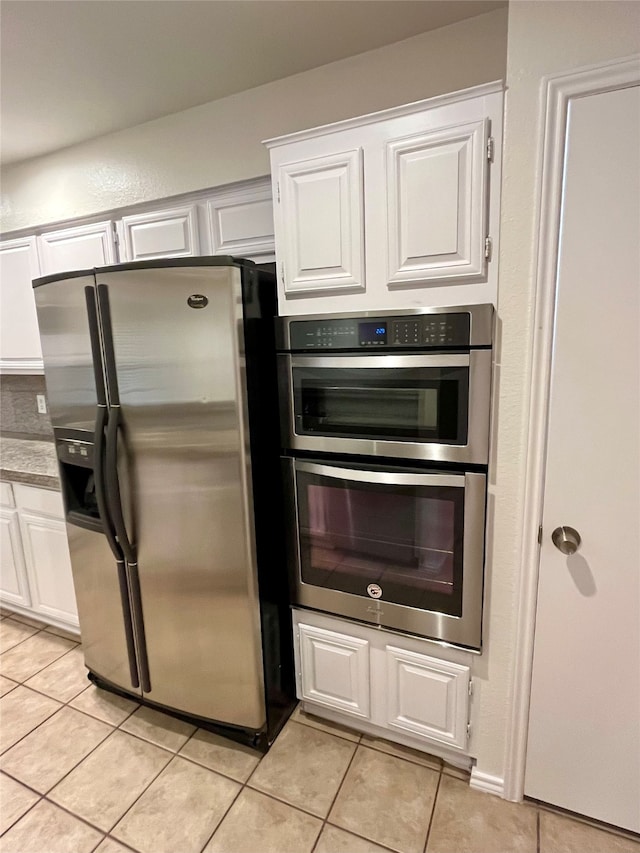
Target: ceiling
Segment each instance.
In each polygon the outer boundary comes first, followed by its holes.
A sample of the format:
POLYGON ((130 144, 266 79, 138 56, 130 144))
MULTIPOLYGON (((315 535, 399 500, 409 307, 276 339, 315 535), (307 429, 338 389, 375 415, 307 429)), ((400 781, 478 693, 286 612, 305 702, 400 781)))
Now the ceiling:
POLYGON ((223 97, 506 6, 506 0, 0 0, 0 161, 7 165, 223 97))

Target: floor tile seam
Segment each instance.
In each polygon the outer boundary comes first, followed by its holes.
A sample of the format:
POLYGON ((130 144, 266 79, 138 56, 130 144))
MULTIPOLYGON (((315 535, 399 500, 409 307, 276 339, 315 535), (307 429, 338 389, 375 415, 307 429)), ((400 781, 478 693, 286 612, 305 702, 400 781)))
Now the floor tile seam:
MULTIPOLYGON (((5 649, 0 652, 0 662, 3 655, 27 641, 28 639, 32 639, 34 637, 38 634, 44 632, 44 629, 34 629, 34 632, 26 637, 25 637, 14 644, 5 649)), ((26 627, 34 627, 26 625, 26 623, 18 622, 19 625, 26 627)))
POLYGON ((306 815, 314 818, 319 821, 324 822, 326 818, 303 807, 290 801, 284 799, 270 792, 254 787, 248 781, 243 787, 247 788, 251 791, 260 794, 280 803, 290 807, 306 815))
POLYGON ((28 789, 35 794, 37 794, 38 798, 32 805, 6 828, 0 835, 0 839, 4 838, 6 834, 30 812, 34 809, 36 805, 44 799, 43 795, 42 795, 30 788, 28 789))
POLYGON ((246 784, 241 784, 240 788, 235 795, 210 835, 201 849, 198 853, 203 853, 221 826, 234 805, 246 787, 246 784))
POLYGON ((86 818, 72 811, 68 808, 52 799, 51 799, 48 794, 42 797, 43 800, 61 810, 70 816, 78 820, 84 824, 100 833, 102 837, 98 843, 99 845, 104 839, 104 838, 108 833, 103 829, 90 821, 86 818))
POLYGON ((442 766, 438 769, 434 768, 411 759, 382 750, 361 742, 357 745, 359 747, 373 751, 405 762, 431 771, 438 774, 442 773, 442 766))
POLYGON ((179 751, 175 756, 195 765, 196 766, 202 769, 208 770, 228 780, 232 781, 245 787, 248 782, 240 780, 235 777, 229 775, 221 770, 213 768, 190 756, 184 755, 179 751))
POLYGON ((64 706, 69 706, 71 702, 79 696, 86 688, 85 686, 76 694, 69 699, 65 701, 46 693, 42 690, 32 686, 26 682, 22 682, 20 685, 47 698, 52 699, 64 706))
MULTIPOLYGON (((178 755, 172 752, 172 756, 166 764, 154 775, 135 799, 117 819, 113 825, 107 830, 102 830, 108 834, 112 834, 118 825, 133 808, 164 771, 169 767, 172 762, 178 755)), ((121 844, 120 840, 117 835, 113 835, 113 838, 121 844)))
POLYGON ((114 836, 112 836, 108 831, 104 836, 104 837, 100 843, 106 839, 109 839, 122 846, 128 851, 131 851, 131 853, 140 853, 140 851, 136 848, 131 847, 128 843, 121 841, 114 836))
POLYGON ((537 808, 539 812, 551 813, 575 822, 592 827, 613 836, 640 843, 640 833, 635 833, 629 830, 601 822, 588 816, 566 810, 549 803, 528 798, 524 798, 523 803, 530 806, 537 808))
MULTIPOLYGON (((26 679, 22 681, 17 682, 26 686, 26 681, 34 677, 39 674, 50 665, 56 662, 79 646, 81 644, 75 644, 72 648, 68 649, 57 657, 50 661, 38 670, 35 672, 29 674, 26 679)), ((0 675, 3 675, 11 680, 17 680, 16 678, 6 674, 2 671, 1 662, 1 656, 7 652, 3 652, 0 656, 0 675)), ((35 634, 25 639, 31 639, 36 635, 35 634)), ((48 635, 52 637, 56 635, 48 635)), ((40 633, 47 633, 41 631, 40 633)), ((11 648, 18 648, 15 646, 11 648)), ((57 639, 63 639, 62 637, 57 639)), ((27 642, 25 640, 21 642, 27 642)), ((23 644, 21 643, 16 645, 23 644)), ((12 650, 10 649, 6 651, 12 650)))
MULTIPOLYGON (((17 740, 2 750, 0 750, 0 758, 6 754, 11 749, 16 746, 32 733, 35 731, 63 707, 64 707, 61 702, 59 707, 57 708, 49 714, 36 725, 17 740)), ((49 699, 52 697, 44 697, 49 699)), ((55 699, 50 701, 56 701, 55 699)))
POLYGON ((335 793, 324 818, 325 822, 329 819, 332 811, 352 765, 360 745, 359 743, 354 745, 354 749, 352 754, 335 793))
POLYGON ((360 743, 363 735, 354 731, 353 735, 357 735, 357 740, 353 740, 353 736, 348 738, 346 735, 331 731, 327 731, 300 719, 293 719, 290 717, 286 722, 298 723, 314 730, 333 735, 349 742, 356 744, 360 743))
POLYGON ((427 850, 432 827, 435 814, 438 797, 440 792, 440 788, 442 783, 443 771, 441 770, 434 795, 426 836, 423 848, 424 853, 427 853, 427 850))
POLYGON ((324 822, 324 824, 355 836, 364 841, 375 844, 388 853, 399 853, 396 849, 390 847, 380 842, 359 833, 351 829, 346 829, 332 822, 327 818, 324 822))
MULTIPOLYGON (((42 797, 47 797, 49 793, 83 762, 87 758, 103 743, 110 737, 111 737, 115 730, 112 726, 112 731, 108 732, 92 749, 83 756, 59 779, 44 792, 35 791, 42 797)), ((0 765, 0 770, 25 786, 25 783, 20 779, 14 776, 8 771, 0 765)), ((43 720, 40 724, 33 729, 29 734, 33 733, 38 728, 48 720, 43 720)), ((59 709, 46 719, 50 719, 56 715, 54 714, 63 709, 59 709)), ((8 750, 2 753, 2 757, 7 754, 8 750)), ((22 741, 18 741, 13 746, 17 745, 22 741)), ((33 791, 37 790, 32 788, 33 791)), ((71 710, 77 710, 76 708, 71 710)), ((25 735, 26 738, 29 735, 25 735)))
MULTIPOLYGON (((65 707, 67 707, 71 710, 83 714, 93 720, 97 720, 104 723, 114 729, 117 728, 106 721, 96 718, 82 710, 69 705, 80 693, 70 699, 66 702, 63 702, 24 684, 23 683, 15 686, 22 686, 31 691, 37 693, 45 698, 59 703, 59 707, 27 733, 17 741, 6 749, 0 752, 0 756, 5 755, 11 749, 31 734, 65 707)), ((6 695, 16 688, 12 688, 6 695)))

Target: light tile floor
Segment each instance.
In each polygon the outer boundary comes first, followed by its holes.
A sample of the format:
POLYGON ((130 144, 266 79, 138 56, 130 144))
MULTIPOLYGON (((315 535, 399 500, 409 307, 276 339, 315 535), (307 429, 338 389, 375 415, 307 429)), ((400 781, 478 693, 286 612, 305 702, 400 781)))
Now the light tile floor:
POLYGON ((73 636, 2 610, 0 627, 0 850, 4 853, 179 853, 467 853, 640 853, 640 842, 528 803, 514 804, 471 789, 465 775, 434 757, 318 720, 297 709, 266 756, 94 687, 87 680, 81 650, 73 636))

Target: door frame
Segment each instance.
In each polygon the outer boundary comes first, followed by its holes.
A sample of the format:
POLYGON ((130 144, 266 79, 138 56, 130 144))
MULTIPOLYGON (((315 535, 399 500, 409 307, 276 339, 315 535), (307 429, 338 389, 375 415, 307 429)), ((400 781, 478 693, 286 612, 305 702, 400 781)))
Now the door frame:
POLYGON ((527 455, 525 473, 521 555, 516 606, 515 654, 511 682, 511 701, 507 723, 503 798, 517 802, 523 800, 540 557, 539 530, 542 520, 554 335, 560 222, 565 162, 568 105, 572 99, 640 85, 640 54, 621 59, 580 68, 570 72, 545 76, 542 81, 543 99, 542 105, 543 131, 540 176, 537 187, 538 204, 536 234, 537 247, 534 274, 534 314, 531 387, 529 402, 527 455))

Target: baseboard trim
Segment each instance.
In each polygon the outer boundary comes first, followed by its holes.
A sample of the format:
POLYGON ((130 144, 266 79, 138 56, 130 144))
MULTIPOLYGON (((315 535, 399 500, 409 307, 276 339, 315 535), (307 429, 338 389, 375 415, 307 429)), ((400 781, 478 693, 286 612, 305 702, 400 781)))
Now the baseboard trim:
POLYGON ((505 789, 503 778, 478 771, 476 767, 471 768, 470 788, 493 794, 503 798, 505 789))

